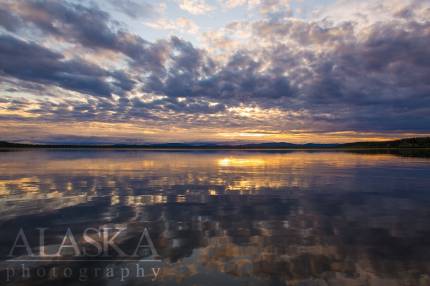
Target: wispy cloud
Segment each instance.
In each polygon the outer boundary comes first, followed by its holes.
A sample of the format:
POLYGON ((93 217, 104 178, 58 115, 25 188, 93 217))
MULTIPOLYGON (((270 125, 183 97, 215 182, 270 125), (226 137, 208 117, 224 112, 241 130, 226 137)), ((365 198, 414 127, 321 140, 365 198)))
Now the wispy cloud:
POLYGON ((205 14, 214 10, 216 8, 215 7, 209 4, 204 0, 178 0, 178 4, 180 8, 194 15, 200 15, 205 14))
POLYGON ((223 7, 231 9, 241 6, 246 5, 248 2, 248 0, 221 0, 220 2, 223 7))
POLYGON ((108 0, 113 7, 117 10, 127 15, 132 18, 136 19, 143 18, 152 18, 157 16, 163 13, 165 9, 165 3, 154 3, 151 1, 146 1, 124 0, 108 0))
POLYGON ((157 29, 168 30, 179 33, 183 34, 184 33, 196 34, 199 32, 199 28, 197 24, 193 21, 190 19, 184 17, 180 17, 174 20, 170 20, 165 18, 161 18, 154 21, 146 22, 145 24, 149 27, 157 29))

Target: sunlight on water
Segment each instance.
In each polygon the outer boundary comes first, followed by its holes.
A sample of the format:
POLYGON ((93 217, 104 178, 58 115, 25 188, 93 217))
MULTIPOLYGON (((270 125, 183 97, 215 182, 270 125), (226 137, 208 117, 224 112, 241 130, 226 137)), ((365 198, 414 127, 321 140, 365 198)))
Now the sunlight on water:
POLYGON ((236 167, 243 167, 241 168, 248 167, 261 166, 273 164, 275 162, 271 162, 269 158, 245 158, 247 159, 241 158, 236 158, 232 157, 234 158, 224 158, 217 161, 218 165, 224 167, 231 167, 229 166, 236 167))
MULTIPOLYGON (((85 194, 89 196, 97 196, 110 195, 109 191, 123 193, 127 190, 135 191, 137 182, 143 183, 140 187, 149 193, 159 192, 180 191, 201 192, 208 193, 212 190, 219 193, 230 190, 247 192, 267 189, 270 190, 295 188, 320 190, 337 183, 339 188, 345 187, 361 188, 355 184, 357 170, 371 167, 374 171, 371 176, 388 176, 388 173, 379 174, 380 168, 391 167, 398 173, 403 169, 410 170, 420 165, 423 159, 409 158, 400 158, 389 155, 365 155, 342 153, 314 153, 294 152, 279 154, 263 153, 257 154, 235 153, 229 154, 215 153, 111 152, 104 151, 88 154, 75 152, 23 152, 16 154, 3 154, 0 165, 2 174, 0 182, 0 196, 8 196, 9 200, 15 196, 21 200, 26 198, 30 199, 85 194)), ((394 182, 400 178, 393 178, 394 182)))
MULTIPOLYGON (((58 151, 0 152, 0 224, 4 233, 15 233, 18 226, 36 227, 40 225, 57 228, 112 225, 131 228, 148 227, 162 258, 163 274, 160 283, 170 285, 272 285, 429 285, 430 261, 430 245, 426 242, 430 231, 430 197, 428 190, 430 183, 430 162, 428 158, 394 156, 387 154, 360 154, 336 152, 242 152, 235 151, 191 152, 93 151, 58 151)), ((3 235, 0 242, 3 250, 15 238, 3 235)), ((5 259, 4 250, 0 255, 5 259)))

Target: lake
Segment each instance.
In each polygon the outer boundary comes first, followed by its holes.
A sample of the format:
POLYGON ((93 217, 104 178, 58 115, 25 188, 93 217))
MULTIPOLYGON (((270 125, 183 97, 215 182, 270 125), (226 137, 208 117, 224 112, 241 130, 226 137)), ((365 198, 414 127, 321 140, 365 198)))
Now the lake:
POLYGON ((72 150, 29 150, 0 152, 0 279, 8 285, 73 285, 79 283, 89 285, 356 285, 395 285, 430 286, 430 159, 418 155, 315 151, 207 151, 89 150, 72 150))

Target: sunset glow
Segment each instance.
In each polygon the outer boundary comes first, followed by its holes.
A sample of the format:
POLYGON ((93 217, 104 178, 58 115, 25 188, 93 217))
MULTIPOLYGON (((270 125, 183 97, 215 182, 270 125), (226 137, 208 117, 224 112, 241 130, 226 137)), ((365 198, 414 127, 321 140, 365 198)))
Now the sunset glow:
POLYGON ((430 117, 429 87, 430 5, 428 1, 402 0, 388 1, 322 0, 190 1, 110 1, 0 0, 0 126, 1 140, 17 142, 62 143, 145 143, 168 142, 258 142, 283 141, 295 143, 319 142, 325 143, 395 139, 429 135, 430 117))

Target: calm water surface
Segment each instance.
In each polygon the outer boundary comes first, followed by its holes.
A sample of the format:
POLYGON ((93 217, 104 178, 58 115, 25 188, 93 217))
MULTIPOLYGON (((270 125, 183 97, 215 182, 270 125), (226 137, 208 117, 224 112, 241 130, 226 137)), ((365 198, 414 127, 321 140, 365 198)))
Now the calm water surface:
POLYGON ((38 150, 0 152, 0 267, 3 281, 11 285, 113 285, 380 285, 430 286, 430 159, 382 154, 360 154, 337 152, 162 151, 104 150, 38 150), (32 270, 44 266, 51 274, 56 270, 90 268, 89 277, 40 276, 29 279, 19 275, 21 265, 8 255, 20 229, 24 229, 33 252, 40 249, 38 227, 47 228, 44 246, 54 248, 59 246, 67 229, 72 229, 78 243, 82 242, 82 232, 89 227, 96 229, 105 226, 127 228, 127 233, 117 244, 123 249, 131 248, 146 227, 157 252, 156 266, 161 270, 156 280, 150 277, 152 265, 145 265, 147 275, 141 278, 131 275, 126 279, 92 276, 91 269, 111 266, 117 269, 137 263, 128 261, 66 261, 62 259, 31 263, 32 270), (16 270, 14 279, 6 282, 5 274, 12 269, 16 270))

